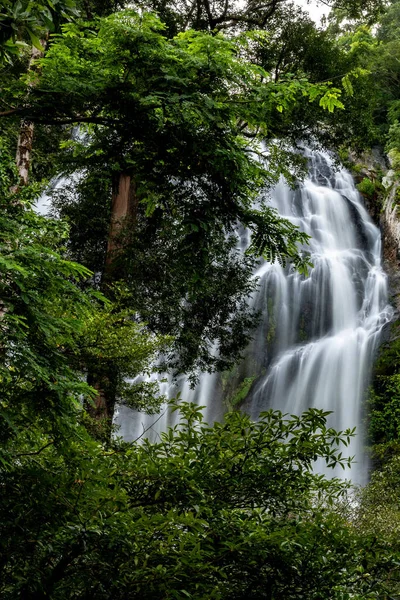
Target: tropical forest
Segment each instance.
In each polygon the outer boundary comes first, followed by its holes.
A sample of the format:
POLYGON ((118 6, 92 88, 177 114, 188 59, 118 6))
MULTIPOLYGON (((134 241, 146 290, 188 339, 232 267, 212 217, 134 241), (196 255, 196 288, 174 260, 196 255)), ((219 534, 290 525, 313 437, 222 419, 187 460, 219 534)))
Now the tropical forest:
POLYGON ((0 0, 0 599, 9 600, 400 600, 400 0, 0 0))

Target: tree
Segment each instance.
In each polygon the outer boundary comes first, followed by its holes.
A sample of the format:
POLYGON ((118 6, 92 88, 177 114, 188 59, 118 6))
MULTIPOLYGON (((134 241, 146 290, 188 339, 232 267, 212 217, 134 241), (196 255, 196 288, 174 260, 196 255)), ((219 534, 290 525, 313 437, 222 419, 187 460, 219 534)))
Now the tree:
MULTIPOLYGON (((230 300, 219 302, 219 314, 206 312, 194 330, 177 342, 179 350, 188 345, 188 351, 181 361, 186 371, 196 364, 195 348, 201 340, 198 366, 224 365, 224 357, 235 359, 248 338, 248 330, 254 319, 248 318, 243 296, 249 292, 250 261, 238 259, 233 247, 233 233, 238 222, 254 230, 252 249, 256 255, 264 254, 270 259, 290 257, 299 267, 304 263, 297 253, 296 244, 306 240, 288 221, 280 220, 271 208, 264 204, 259 211, 252 208, 252 202, 262 188, 275 181, 288 169, 278 145, 270 148, 267 165, 259 159, 258 132, 266 134, 281 113, 298 102, 318 101, 329 111, 340 105, 339 90, 324 84, 311 84, 304 79, 287 78, 274 83, 267 72, 250 61, 251 45, 262 42, 257 33, 234 40, 199 32, 188 32, 168 41, 163 33, 163 26, 153 15, 125 12, 103 19, 97 31, 91 24, 81 29, 72 24, 64 26, 64 35, 56 38, 42 61, 40 78, 34 72, 28 76, 29 96, 16 112, 35 122, 59 125, 89 123, 88 136, 70 143, 70 165, 75 169, 103 170, 108 176, 112 193, 111 228, 105 258, 104 283, 123 277, 138 290, 134 277, 147 266, 137 261, 132 268, 126 259, 127 249, 136 247, 141 223, 145 224, 145 232, 159 237, 160 225, 165 234, 173 228, 181 259, 196 248, 194 262, 180 261, 178 283, 182 290, 188 282, 195 289, 201 273, 217 260, 221 266, 212 270, 210 277, 214 280, 221 275, 223 267, 230 265, 225 276, 230 279, 230 300), (216 339, 220 339, 218 361, 214 357, 212 347, 216 339)), ((197 316, 205 299, 203 289, 192 298, 180 290, 177 300, 184 308, 189 303, 197 316)), ((166 321, 162 333, 176 333, 176 329, 166 321)), ((140 311, 147 297, 133 298, 140 311)), ((109 401, 111 416, 115 400, 113 396, 109 401)))
MULTIPOLYGON (((230 368, 248 341, 256 316, 249 311, 246 299, 255 285, 250 276, 256 260, 248 255, 243 258, 237 250, 235 229, 238 223, 254 230, 252 253, 284 261, 289 258, 302 269, 308 260, 299 259, 297 244, 306 242, 290 223, 280 220, 264 202, 260 210, 250 208, 255 197, 282 174, 291 177, 290 167, 300 159, 287 148, 300 135, 311 135, 317 131, 327 131, 315 117, 342 107, 339 88, 317 83, 322 72, 329 78, 330 70, 309 67, 316 62, 298 51, 298 65, 293 64, 295 40, 304 35, 314 44, 314 55, 329 44, 301 14, 296 21, 296 36, 289 32, 284 2, 271 3, 270 21, 275 37, 254 32, 232 38, 200 32, 183 32, 170 41, 161 22, 149 14, 121 13, 83 25, 66 24, 63 36, 55 36, 38 72, 32 71, 25 79, 25 94, 21 82, 8 89, 15 109, 6 112, 9 118, 22 117, 40 127, 61 129, 79 123, 82 131, 87 126, 87 136, 65 145, 64 171, 81 171, 80 181, 72 196, 64 193, 58 205, 73 219, 73 237, 70 250, 91 269, 103 272, 103 292, 116 279, 124 279, 130 288, 133 306, 149 324, 153 331, 175 337, 175 345, 164 365, 177 373, 186 372, 195 380, 199 370, 230 368), (93 200, 96 204, 96 229, 78 249, 87 226, 78 215, 89 215, 93 200), (260 152, 260 140, 268 143, 268 153, 260 152), (93 190, 94 178, 100 179, 93 190)), ((114 414, 115 394, 108 399, 108 415, 114 414)), ((112 380, 106 387, 116 389, 112 380)))

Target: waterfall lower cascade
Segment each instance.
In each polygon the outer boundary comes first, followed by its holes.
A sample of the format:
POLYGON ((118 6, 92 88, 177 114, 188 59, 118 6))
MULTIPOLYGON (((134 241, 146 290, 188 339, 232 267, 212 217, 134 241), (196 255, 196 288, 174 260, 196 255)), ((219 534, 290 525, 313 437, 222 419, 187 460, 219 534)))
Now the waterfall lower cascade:
MULTIPOLYGON (((308 179, 295 190, 290 189, 282 180, 273 191, 271 201, 281 216, 288 218, 311 237, 308 249, 313 266, 307 277, 277 263, 262 263, 258 269, 259 287, 251 301, 263 313, 262 321, 242 363, 236 369, 237 382, 250 382, 250 389, 242 406, 255 420, 260 412, 272 408, 291 414, 300 414, 311 406, 333 412, 327 424, 339 430, 356 427, 358 433, 347 452, 357 457, 351 473, 340 471, 334 475, 349 477, 355 482, 362 483, 365 477, 365 467, 363 463, 362 406, 383 327, 391 320, 393 312, 387 301, 387 280, 381 266, 381 239, 379 230, 372 222, 363 205, 350 174, 344 170, 335 171, 329 156, 310 152, 308 157, 310 166, 308 179)), ((226 376, 203 374, 196 390, 190 390, 186 382, 181 385, 182 397, 206 406, 205 417, 208 422, 219 417, 222 410, 216 399, 226 396, 226 376)), ((130 440, 157 418, 148 416, 145 423, 138 423, 138 418, 123 411, 118 419, 122 434, 130 440)), ((169 416, 164 416, 155 426, 159 431, 168 425, 169 416)))

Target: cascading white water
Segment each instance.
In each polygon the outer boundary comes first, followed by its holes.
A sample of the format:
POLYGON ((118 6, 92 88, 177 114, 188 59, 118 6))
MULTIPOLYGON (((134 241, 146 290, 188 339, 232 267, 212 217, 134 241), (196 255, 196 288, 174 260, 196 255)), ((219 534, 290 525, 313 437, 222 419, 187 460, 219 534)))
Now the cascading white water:
POLYGON ((296 192, 291 191, 283 182, 278 185, 273 195, 273 201, 280 214, 288 218, 311 236, 309 248, 313 267, 307 278, 283 269, 279 264, 263 264, 259 271, 261 286, 256 301, 272 308, 269 315, 264 313, 264 321, 275 324, 276 330, 268 371, 255 385, 247 406, 254 418, 267 407, 278 408, 283 412, 299 414, 311 406, 334 412, 328 424, 338 430, 356 427, 358 433, 348 452, 357 458, 351 472, 351 479, 361 483, 365 476, 362 458, 362 403, 368 383, 374 357, 383 327, 392 318, 392 309, 387 303, 387 281, 381 267, 381 236, 362 204, 352 178, 345 170, 334 173, 328 157, 318 154, 310 154, 310 176, 296 192))
MULTIPOLYGON (((338 430, 357 427, 358 434, 349 451, 357 460, 351 471, 351 480, 362 483, 365 469, 362 460, 362 403, 382 329, 392 316, 392 310, 387 303, 387 281, 381 266, 381 242, 379 230, 372 222, 363 206, 350 174, 343 170, 335 172, 328 156, 309 152, 309 178, 294 191, 281 181, 272 194, 272 203, 281 215, 289 219, 312 237, 308 248, 313 266, 307 278, 278 264, 262 263, 256 275, 261 283, 251 302, 262 311, 263 318, 240 368, 242 379, 250 377, 255 381, 243 406, 255 419, 260 412, 272 407, 287 413, 299 414, 311 406, 334 412, 328 424, 338 430)), ((209 422, 221 414, 221 386, 218 375, 203 374, 196 390, 190 390, 186 382, 181 384, 182 397, 205 406, 205 418, 209 422)), ((122 408, 118 420, 123 436, 134 440, 158 418, 152 417, 140 418, 122 408)), ((154 425, 153 434, 167 427, 171 417, 167 413, 154 425)), ((349 476, 347 472, 334 474, 349 476)))

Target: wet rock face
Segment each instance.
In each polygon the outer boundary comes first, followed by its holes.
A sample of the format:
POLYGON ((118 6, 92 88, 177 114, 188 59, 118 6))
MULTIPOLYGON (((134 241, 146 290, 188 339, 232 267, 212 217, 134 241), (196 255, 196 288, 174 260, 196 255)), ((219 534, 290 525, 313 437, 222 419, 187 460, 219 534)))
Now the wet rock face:
MULTIPOLYGON (((360 184, 365 177, 372 182, 379 180, 379 176, 386 173, 390 167, 388 161, 381 148, 375 146, 371 151, 360 156, 353 153, 349 153, 349 162, 348 167, 351 172, 356 184, 360 184)), ((382 201, 382 197, 379 193, 372 198, 365 194, 362 194, 364 204, 372 219, 377 226, 381 226, 382 201)))
POLYGON ((332 166, 328 161, 323 155, 318 155, 316 161, 314 156, 312 161, 310 158, 308 162, 309 168, 309 175, 311 180, 315 183, 320 186, 330 186, 334 187, 335 183, 334 171, 333 171, 332 166))
POLYGON ((367 252, 369 249, 369 241, 363 226, 363 222, 360 214, 357 210, 353 203, 344 195, 341 196, 345 201, 353 222, 357 240, 359 246, 363 251, 367 252))
MULTIPOLYGON (((397 178, 396 174, 391 168, 390 162, 381 148, 373 148, 370 153, 359 156, 350 153, 349 159, 354 168, 361 163, 363 168, 357 170, 350 168, 356 182, 360 182, 366 177, 373 181, 379 172, 384 174, 382 184, 387 193, 383 192, 380 197, 370 198, 363 196, 364 204, 374 222, 380 227, 382 234, 383 266, 388 276, 390 301, 396 312, 394 321, 400 317, 400 207, 398 195, 400 188, 400 182, 397 178)), ((386 337, 390 339, 390 333, 386 332, 386 337)))
POLYGON ((382 232, 383 250, 384 268, 388 276, 389 286, 389 295, 391 303, 396 311, 395 320, 400 317, 400 208, 398 196, 398 192, 400 189, 400 182, 394 177, 390 177, 386 184, 391 189, 384 202, 380 215, 380 227, 382 232))
POLYGON ((390 300, 396 311, 396 317, 400 317, 400 208, 394 201, 397 188, 399 184, 394 185, 385 203, 383 212, 381 216, 381 224, 383 244, 384 269, 388 275, 390 300))

